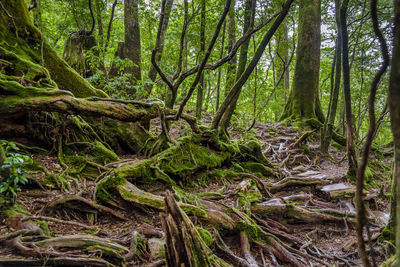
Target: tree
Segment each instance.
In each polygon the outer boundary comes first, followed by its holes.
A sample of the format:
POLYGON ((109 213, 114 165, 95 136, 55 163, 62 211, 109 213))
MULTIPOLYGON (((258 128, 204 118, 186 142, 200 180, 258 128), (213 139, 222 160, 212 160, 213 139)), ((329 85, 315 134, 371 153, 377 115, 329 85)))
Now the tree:
POLYGON ((400 5, 399 1, 394 0, 394 28, 393 51, 391 63, 391 69, 389 87, 388 98, 391 122, 391 126, 394 144, 394 158, 393 183, 393 189, 394 194, 392 200, 392 208, 391 211, 395 212, 392 216, 396 223, 394 228, 396 241, 396 259, 397 265, 400 261, 400 185, 400 114, 400 62, 400 5))
MULTIPOLYGON (((243 31, 243 35, 251 28, 253 28, 254 24, 254 20, 256 5, 256 0, 246 0, 245 5, 244 18, 243 31)), ((241 76, 246 68, 248 51, 250 40, 250 38, 243 43, 241 47, 240 53, 239 60, 236 72, 235 81, 238 81, 241 76)), ((241 89, 234 96, 231 102, 225 111, 223 116, 221 120, 221 125, 223 129, 227 129, 239 98, 241 89)))
POLYGON ((296 60, 294 74, 291 91, 283 113, 280 120, 291 119, 299 121, 304 119, 317 118, 319 106, 318 92, 320 60, 320 44, 321 40, 320 29, 320 21, 321 5, 320 0, 301 0, 299 4, 299 11, 298 42, 296 54, 296 60))
MULTIPOLYGON (((168 24, 171 11, 174 0, 165 0, 167 1, 162 1, 162 5, 165 7, 161 9, 163 13, 164 18, 158 28, 158 31, 160 31, 160 38, 157 38, 154 49, 156 52, 155 60, 158 62, 161 60, 164 47, 166 33, 168 28, 168 24)), ((155 80, 157 76, 157 72, 153 65, 151 65, 148 75, 148 76, 152 82, 155 82, 155 80)), ((146 88, 147 90, 147 95, 150 95, 152 90, 153 85, 151 84, 146 88)))
MULTIPOLYGON (((124 51, 125 57, 131 60, 134 66, 128 68, 127 72, 132 74, 131 80, 133 84, 137 84, 138 81, 141 81, 141 41, 140 37, 139 16, 139 0, 124 0, 124 18, 125 34, 124 51)), ((136 93, 132 90, 128 93, 132 94, 136 93)))
MULTIPOLYGON (((201 9, 200 30, 200 49, 199 54, 204 57, 205 47, 205 36, 206 16, 206 2, 205 0, 201 0, 201 9)), ((203 103, 204 85, 205 85, 204 80, 204 71, 201 75, 199 83, 197 90, 196 112, 196 117, 199 121, 201 119, 201 115, 203 103)))

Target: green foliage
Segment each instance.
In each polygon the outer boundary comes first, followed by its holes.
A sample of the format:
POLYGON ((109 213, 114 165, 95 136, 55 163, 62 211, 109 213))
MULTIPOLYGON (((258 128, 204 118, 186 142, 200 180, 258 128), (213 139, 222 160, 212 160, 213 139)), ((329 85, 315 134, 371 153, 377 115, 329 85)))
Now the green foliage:
POLYGON ((1 140, 0 145, 4 152, 5 158, 3 163, 0 167, 0 193, 4 195, 9 202, 14 202, 17 194, 17 192, 21 190, 20 186, 26 184, 28 181, 27 176, 27 172, 23 168, 28 164, 32 163, 32 160, 29 156, 18 153, 19 149, 15 143, 3 140, 1 140))

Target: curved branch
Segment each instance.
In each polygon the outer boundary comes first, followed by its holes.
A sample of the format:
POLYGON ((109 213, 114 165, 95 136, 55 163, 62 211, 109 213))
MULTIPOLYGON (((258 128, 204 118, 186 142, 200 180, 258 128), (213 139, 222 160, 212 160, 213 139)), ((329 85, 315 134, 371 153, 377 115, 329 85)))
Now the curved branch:
MULTIPOLYGON (((373 25, 374 32, 378 39, 383 59, 383 63, 376 74, 371 84, 368 105, 369 125, 366 142, 364 144, 362 154, 362 159, 359 167, 357 173, 356 201, 357 213, 357 224, 356 226, 359 250, 360 256, 365 266, 371 266, 367 255, 365 249, 363 234, 364 227, 369 234, 365 209, 363 198, 363 189, 365 172, 368 162, 369 153, 374 136, 376 126, 375 109, 375 100, 378 84, 381 78, 387 69, 390 61, 387 44, 379 27, 377 13, 377 0, 370 0, 371 18, 373 25)), ((372 263, 374 267, 376 264, 372 254, 372 263)), ((372 246, 370 251, 373 251, 372 246)))

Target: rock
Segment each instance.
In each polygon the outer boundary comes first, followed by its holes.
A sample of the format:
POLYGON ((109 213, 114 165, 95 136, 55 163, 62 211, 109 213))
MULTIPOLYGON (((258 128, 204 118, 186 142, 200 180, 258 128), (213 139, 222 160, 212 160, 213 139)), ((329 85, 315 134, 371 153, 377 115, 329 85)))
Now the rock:
POLYGON ((148 247, 152 258, 161 258, 165 257, 165 240, 164 240, 157 238, 150 238, 148 241, 148 247))

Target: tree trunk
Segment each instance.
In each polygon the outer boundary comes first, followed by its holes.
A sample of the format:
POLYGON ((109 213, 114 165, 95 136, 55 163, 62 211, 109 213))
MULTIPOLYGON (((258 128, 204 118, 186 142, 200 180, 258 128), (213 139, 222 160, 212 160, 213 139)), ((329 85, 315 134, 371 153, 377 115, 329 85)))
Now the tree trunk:
MULTIPOLYGON (((158 31, 160 31, 160 37, 157 41, 154 48, 156 51, 156 61, 158 62, 161 60, 164 47, 166 33, 167 31, 169 19, 172 8, 172 7, 174 0, 165 0, 164 14, 164 18, 162 22, 163 23, 159 25, 158 31)), ((157 72, 153 65, 151 65, 148 75, 148 76, 152 82, 155 82, 155 80, 157 76, 157 72)), ((147 93, 147 95, 150 95, 153 87, 153 83, 146 87, 147 93)))
POLYGON ((346 22, 348 0, 344 0, 340 7, 340 23, 342 31, 342 56, 343 76, 344 94, 345 106, 346 128, 347 151, 348 165, 348 174, 349 178, 355 180, 357 168, 357 162, 355 150, 354 145, 354 138, 353 123, 351 103, 350 80, 350 71, 348 55, 348 43, 347 20, 346 22))
MULTIPOLYGON (((243 36, 247 32, 249 28, 253 26, 254 22, 254 15, 256 3, 256 0, 246 0, 245 5, 244 21, 243 28, 243 36)), ((246 68, 247 60, 248 49, 250 41, 250 37, 242 44, 240 52, 239 61, 235 81, 239 80, 245 69, 246 68)), ((223 129, 227 129, 239 98, 241 89, 235 94, 231 103, 226 110, 221 120, 221 125, 223 129)))
POLYGON ((335 0, 335 11, 337 27, 337 38, 335 48, 335 52, 333 68, 331 80, 331 94, 330 99, 327 116, 327 119, 325 120, 323 128, 321 130, 321 143, 320 147, 322 151, 327 152, 329 148, 332 137, 337 108, 339 92, 340 91, 341 71, 342 45, 342 33, 341 29, 339 13, 340 5, 340 0, 335 0), (333 74, 335 74, 335 78, 333 78, 333 74))
MULTIPOLYGON (((205 27, 206 7, 206 2, 205 0, 201 0, 201 11, 200 40, 200 52, 201 57, 203 57, 205 49, 205 27)), ((197 91, 196 112, 196 117, 199 121, 201 118, 201 114, 203 101, 204 87, 204 71, 201 75, 197 91)))
POLYGON ((291 91, 283 113, 280 120, 289 118, 298 121, 305 119, 316 118, 316 108, 318 108, 318 87, 319 79, 320 57, 320 45, 321 41, 320 26, 321 9, 320 4, 320 0, 301 0, 299 10, 298 42, 296 54, 296 62, 291 91))
POLYGON ((400 3, 398 0, 394 0, 395 11, 394 12, 394 29, 393 50, 393 54, 391 62, 391 68, 388 99, 391 119, 391 126, 393 135, 394 147, 394 161, 393 182, 394 186, 392 190, 394 193, 392 197, 392 207, 391 211, 394 212, 391 216, 395 222, 394 228, 396 236, 396 262, 400 263, 400 185, 400 104, 399 106, 400 100, 400 3))
MULTIPOLYGON (((228 45, 226 50, 227 50, 228 54, 231 50, 236 41, 236 34, 235 13, 235 5, 236 1, 234 0, 233 0, 228 13, 228 45)), ((224 96, 226 97, 234 84, 235 78, 235 73, 237 61, 236 54, 228 63, 228 65, 226 71, 226 80, 225 91, 224 96)))
MULTIPOLYGON (((133 66, 125 69, 132 75, 131 80, 133 84, 137 84, 141 79, 141 43, 139 21, 139 0, 124 0, 124 16, 125 36, 125 40, 124 51, 125 57, 131 60, 133 64, 133 66)), ((135 93, 132 88, 128 93, 132 95, 135 93)))
POLYGON ((250 76, 252 72, 256 66, 262 55, 267 45, 273 36, 279 26, 285 18, 289 10, 293 0, 288 0, 283 6, 281 12, 274 22, 272 26, 264 36, 261 42, 258 47, 254 56, 245 70, 239 79, 232 88, 219 109, 212 122, 212 129, 218 129, 219 125, 220 125, 221 119, 225 112, 228 107, 234 99, 235 95, 239 92, 250 76))

